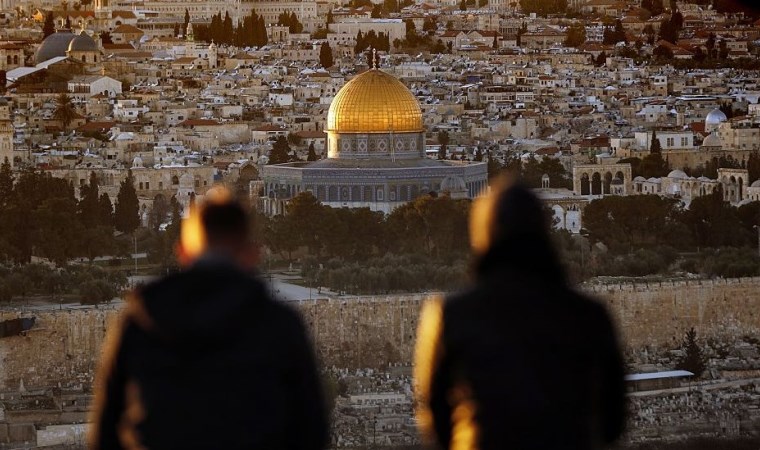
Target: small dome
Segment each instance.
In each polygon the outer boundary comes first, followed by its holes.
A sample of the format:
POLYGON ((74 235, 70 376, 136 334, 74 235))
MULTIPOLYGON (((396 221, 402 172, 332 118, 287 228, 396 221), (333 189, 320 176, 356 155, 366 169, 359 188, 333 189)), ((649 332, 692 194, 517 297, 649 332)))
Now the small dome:
POLYGON ((703 140, 702 147, 722 147, 722 142, 716 133, 715 134, 714 132, 709 135, 703 140))
POLYGON ((466 185, 464 181, 461 177, 455 176, 448 176, 442 181, 441 186, 441 191, 447 191, 452 193, 459 192, 464 192, 467 190, 466 185))
POLYGON ((143 168, 143 162, 141 158, 141 157, 138 156, 133 159, 132 168, 143 168))
POLYGON ((648 181, 642 176, 636 176, 633 181, 636 182, 644 182, 648 181))
POLYGON ((67 29, 63 31, 59 31, 50 35, 44 39, 35 54, 35 63, 39 64, 56 57, 66 56, 66 52, 71 42, 77 36, 67 29))
POLYGON ((389 133, 420 132, 424 130, 421 109, 417 100, 408 88, 394 76, 377 69, 370 69, 356 76, 342 87, 333 100, 328 111, 326 130, 341 133, 389 133))
POLYGON ((686 173, 680 170, 677 169, 672 171, 668 174, 668 178, 684 179, 688 178, 688 177, 686 173))
POLYGON ((717 125, 728 120, 727 116, 720 109, 716 108, 711 111, 707 116, 705 120, 705 125, 717 125))
POLYGON ((750 187, 755 188, 760 188, 760 179, 759 179, 755 181, 750 185, 750 187))
POLYGON ((67 49, 69 52, 76 51, 97 51, 98 49, 97 43, 89 36, 84 33, 75 36, 70 42, 67 49))
POLYGON ((618 177, 612 178, 611 185, 622 185, 624 184, 622 179, 618 177))

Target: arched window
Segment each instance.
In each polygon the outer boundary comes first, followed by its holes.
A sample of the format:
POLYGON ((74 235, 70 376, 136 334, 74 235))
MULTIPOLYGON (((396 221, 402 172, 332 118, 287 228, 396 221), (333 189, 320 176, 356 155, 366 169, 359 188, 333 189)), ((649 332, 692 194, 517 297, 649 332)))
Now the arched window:
POLYGON ((176 175, 172 177, 172 185, 178 185, 179 183, 179 179, 177 175, 176 175))
POLYGON ((581 195, 589 195, 590 191, 590 185, 589 178, 588 174, 584 173, 581 177, 580 184, 581 195))
POLYGON ((600 195, 602 192, 602 184, 601 177, 600 173, 596 172, 592 174, 591 189, 591 194, 594 195, 600 195))

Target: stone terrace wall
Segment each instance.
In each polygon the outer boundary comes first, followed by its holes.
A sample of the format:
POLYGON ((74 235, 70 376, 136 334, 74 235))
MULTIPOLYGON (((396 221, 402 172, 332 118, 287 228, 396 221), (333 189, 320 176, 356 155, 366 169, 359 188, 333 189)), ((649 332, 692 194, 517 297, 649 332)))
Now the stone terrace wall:
POLYGON ((673 348, 680 344, 686 331, 694 327, 699 338, 712 338, 732 340, 746 335, 760 337, 760 277, 751 278, 681 281, 654 283, 633 283, 587 286, 586 291, 602 300, 618 323, 623 342, 629 348, 640 348, 644 346, 673 348))
MULTIPOLYGON (((628 348, 653 347, 675 347, 689 328, 695 327, 700 337, 731 339, 746 335, 760 336, 760 277, 728 280, 596 285, 585 289, 606 303, 620 327, 624 343, 628 348)), ((0 339, 0 391, 17 390, 22 379, 26 387, 89 384, 92 380, 105 330, 110 322, 118 316, 118 308, 111 306, 26 311, 0 310, 0 320, 32 316, 37 318, 36 326, 25 335, 0 339)), ((326 366, 349 367, 386 367, 390 365, 408 365, 411 361, 419 309, 425 295, 324 299, 293 303, 302 311, 304 319, 313 331, 318 353, 326 366)))

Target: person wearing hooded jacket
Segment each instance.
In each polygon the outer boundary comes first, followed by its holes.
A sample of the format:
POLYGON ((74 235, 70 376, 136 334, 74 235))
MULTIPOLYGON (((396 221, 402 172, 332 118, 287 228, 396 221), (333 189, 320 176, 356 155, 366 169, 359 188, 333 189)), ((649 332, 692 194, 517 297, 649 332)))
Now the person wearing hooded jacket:
POLYGON ((184 220, 178 251, 182 270, 141 288, 129 302, 119 326, 109 332, 97 380, 92 432, 89 437, 91 449, 322 449, 328 444, 327 421, 313 352, 304 326, 296 312, 271 298, 265 285, 253 273, 258 251, 248 236, 248 218, 242 207, 218 193, 196 211, 192 207, 190 217, 184 220))
POLYGON ((550 240, 548 218, 543 206, 530 190, 505 177, 495 183, 490 194, 474 203, 471 214, 470 233, 475 260, 474 283, 468 289, 443 299, 432 299, 424 304, 419 323, 414 371, 418 426, 424 441, 430 446, 449 449, 595 449, 610 444, 621 435, 624 423, 624 397, 623 366, 615 332, 610 317, 602 305, 576 292, 568 286, 550 240))

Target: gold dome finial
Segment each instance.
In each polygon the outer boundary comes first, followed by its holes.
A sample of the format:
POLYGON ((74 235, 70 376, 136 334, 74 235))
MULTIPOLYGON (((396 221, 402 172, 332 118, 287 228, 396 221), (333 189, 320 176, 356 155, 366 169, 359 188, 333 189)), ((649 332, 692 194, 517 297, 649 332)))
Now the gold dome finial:
POLYGON ((378 65, 377 52, 376 48, 373 48, 372 51, 372 69, 378 70, 378 65))

